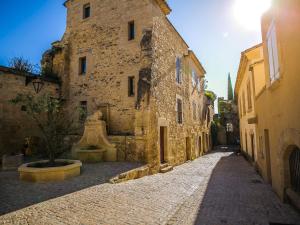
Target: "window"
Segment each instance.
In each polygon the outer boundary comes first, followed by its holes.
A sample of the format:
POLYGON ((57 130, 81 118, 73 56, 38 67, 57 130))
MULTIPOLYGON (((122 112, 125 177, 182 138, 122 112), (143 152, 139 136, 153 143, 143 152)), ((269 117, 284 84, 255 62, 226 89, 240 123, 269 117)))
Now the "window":
POLYGON ((178 98, 177 99, 176 105, 177 115, 177 122, 178 124, 182 124, 183 122, 183 107, 182 100, 178 98))
POLYGON ((86 57, 81 57, 79 60, 79 74, 81 75, 85 75, 87 70, 87 62, 86 57))
POLYGON ((131 97, 135 95, 135 84, 134 79, 135 81, 134 77, 128 77, 128 96, 131 97))
POLYGON ((242 109, 241 104, 242 106, 241 102, 241 98, 239 101, 239 114, 241 119, 242 117, 242 109))
POLYGON ((243 91, 242 98, 243 111, 243 115, 247 114, 246 113, 246 109, 245 100, 245 94, 243 91))
POLYGON ((83 19, 89 18, 90 16, 90 11, 91 7, 90 9, 90 4, 85 4, 83 7, 83 19))
POLYGON ((275 22, 273 21, 270 26, 269 30, 267 34, 267 41, 268 55, 269 61, 270 79, 271 83, 272 83, 280 77, 279 70, 280 70, 279 66, 279 62, 277 44, 277 40, 276 33, 275 22))
POLYGON ((129 42, 130 40, 134 40, 135 38, 135 25, 134 21, 132 21, 128 23, 128 38, 129 42))
POLYGON ((252 108, 252 100, 251 93, 251 89, 250 80, 247 84, 247 94, 248 106, 248 110, 251 110, 252 108))
POLYGON ((196 111, 197 106, 195 102, 193 102, 193 119, 196 120, 196 116, 197 112, 196 113, 197 109, 196 111))
POLYGON ((201 80, 199 77, 197 80, 197 88, 198 92, 201 92, 201 80))
POLYGON ((176 81, 179 85, 180 84, 182 83, 181 68, 181 61, 180 57, 177 57, 176 60, 176 81))
POLYGON ((80 113, 79 120, 81 121, 85 121, 85 120, 87 117, 88 110, 87 109, 87 101, 81 101, 80 104, 80 113))
POLYGON ((198 82, 198 78, 196 73, 193 69, 192 71, 192 86, 195 87, 196 86, 198 82))
POLYGON ((227 123, 226 126, 226 131, 229 132, 233 132, 233 124, 231 123, 227 123))

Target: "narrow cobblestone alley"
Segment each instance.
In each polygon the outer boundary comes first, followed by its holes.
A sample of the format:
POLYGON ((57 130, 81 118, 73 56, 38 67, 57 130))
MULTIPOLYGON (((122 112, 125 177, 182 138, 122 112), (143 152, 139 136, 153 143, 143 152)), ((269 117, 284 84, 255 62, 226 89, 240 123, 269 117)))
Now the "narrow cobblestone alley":
POLYGON ((271 223, 296 224, 300 222, 300 215, 288 205, 281 203, 269 185, 265 184, 261 178, 242 156, 236 156, 230 152, 214 152, 196 160, 177 167, 173 171, 166 174, 159 174, 117 185, 103 184, 87 188, 83 190, 37 204, 0 217, 0 224, 28 224, 32 225, 59 224, 82 224, 86 225, 113 224, 186 224, 221 225, 225 224, 232 225, 267 225, 271 223))

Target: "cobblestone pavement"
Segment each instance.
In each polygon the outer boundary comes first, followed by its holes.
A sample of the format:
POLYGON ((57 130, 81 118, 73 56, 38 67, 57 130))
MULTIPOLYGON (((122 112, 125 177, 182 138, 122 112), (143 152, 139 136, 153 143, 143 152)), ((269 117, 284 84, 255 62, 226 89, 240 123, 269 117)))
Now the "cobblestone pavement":
POLYGON ((138 163, 131 163, 124 162, 120 163, 112 163, 90 164, 84 164, 82 168, 82 175, 72 179, 61 182, 45 183, 36 183, 24 182, 19 180, 19 174, 15 171, 0 171, 0 215, 21 209, 28 206, 54 198, 87 188, 93 186, 105 183, 111 178, 121 173, 133 169, 142 165, 138 163))
POLYGON ((0 224, 28 224, 32 225, 59 224, 91 225, 128 224, 170 224, 233 225, 267 225, 271 222, 275 223, 296 224, 300 221, 300 215, 289 206, 281 203, 269 186, 263 182, 252 167, 240 156, 233 155, 229 152, 215 152, 175 168, 172 172, 150 176, 116 185, 108 184, 97 185, 60 197, 40 203, 0 217, 0 224))

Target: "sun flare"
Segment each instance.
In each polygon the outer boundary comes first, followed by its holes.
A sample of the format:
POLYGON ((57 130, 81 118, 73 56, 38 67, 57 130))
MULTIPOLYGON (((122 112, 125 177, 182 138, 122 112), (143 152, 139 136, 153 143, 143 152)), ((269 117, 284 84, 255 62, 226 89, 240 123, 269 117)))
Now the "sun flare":
POLYGON ((272 0, 235 0, 234 6, 233 9, 234 16, 238 23, 242 26, 248 30, 259 30, 260 28, 260 22, 262 14, 270 8, 272 0))

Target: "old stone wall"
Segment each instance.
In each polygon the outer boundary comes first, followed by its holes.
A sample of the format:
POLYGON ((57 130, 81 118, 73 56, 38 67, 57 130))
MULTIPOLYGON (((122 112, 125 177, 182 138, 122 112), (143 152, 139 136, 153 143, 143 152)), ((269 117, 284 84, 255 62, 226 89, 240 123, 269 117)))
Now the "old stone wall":
POLYGON ((109 140, 116 145, 117 151, 117 161, 124 161, 141 162, 145 162, 145 147, 144 145, 145 141, 143 138, 139 138, 135 136, 109 136, 109 140))
POLYGON ((142 74, 141 69, 147 76, 147 67, 144 67, 142 57, 142 41, 147 42, 147 33, 145 30, 150 29, 151 34, 152 20, 152 13, 158 10, 152 1, 147 0, 135 1, 124 0, 120 1, 101 0, 93 0, 89 1, 91 9, 91 16, 86 19, 82 19, 82 10, 86 1, 77 0, 67 2, 68 15, 66 32, 62 41, 62 45, 68 46, 68 56, 69 70, 66 74, 68 77, 68 88, 69 92, 68 104, 71 109, 78 107, 81 101, 87 101, 89 115, 98 109, 102 110, 108 124, 108 130, 110 134, 118 135, 120 134, 133 135, 135 132, 135 110, 138 98, 138 84, 139 78, 142 74), (86 57, 87 63, 87 71, 85 75, 79 75, 79 57, 86 57), (135 24, 135 36, 134 40, 128 40, 128 23, 133 20, 135 24), (128 77, 134 77, 134 96, 128 96, 128 77))
MULTIPOLYGON (((203 136, 204 129, 201 127, 200 112, 200 108, 203 103, 203 90, 200 93, 193 91, 192 84, 191 64, 189 60, 184 57, 188 55, 188 47, 177 32, 166 18, 160 17, 154 18, 153 35, 153 41, 154 45, 153 50, 153 63, 152 86, 151 93, 153 98, 151 102, 151 113, 157 116, 153 116, 156 121, 150 124, 157 124, 153 128, 152 132, 153 138, 149 138, 153 143, 153 158, 159 158, 160 144, 159 132, 160 126, 167 127, 167 149, 165 152, 166 161, 171 164, 175 165, 180 164, 199 155, 202 150, 199 138, 203 136), (183 102, 183 124, 177 123, 176 98, 181 98, 183 102), (182 84, 176 83, 176 57, 182 58, 181 65, 182 84), (196 119, 193 118, 192 105, 193 100, 197 105, 196 114, 196 119)), ((202 76, 205 74, 198 74, 202 76)))
POLYGON ((195 158, 202 154, 206 147, 204 140, 209 133, 205 119, 201 113, 204 104, 203 91, 193 90, 192 84, 191 66, 197 71, 201 80, 205 74, 192 61, 189 55, 189 48, 168 20, 156 1, 150 0, 121 0, 117 1, 105 0, 75 0, 66 2, 67 12, 67 27, 63 39, 59 42, 53 44, 53 49, 60 49, 50 61, 53 66, 63 81, 62 92, 72 113, 83 101, 87 101, 88 115, 100 109, 108 125, 107 129, 112 142, 118 145, 118 160, 141 161, 149 163, 154 168, 159 167, 159 127, 163 124, 167 126, 168 132, 168 146, 166 150, 166 158, 169 163, 174 165, 185 162, 189 158, 195 158), (177 124, 176 96, 182 97, 184 109, 184 121, 182 125, 177 124), (183 82, 179 85, 175 83, 176 56, 182 57, 182 70, 183 82), (135 36, 134 40, 128 40, 128 23, 133 21, 135 25, 135 36), (81 57, 86 57, 87 66, 85 74, 80 74, 79 63, 81 57), (134 95, 128 96, 128 77, 134 77, 134 95), (83 8, 88 2, 91 10, 89 18, 83 19, 83 8), (196 102, 196 118, 192 114, 193 102, 196 102), (190 148, 187 153, 186 142, 190 142, 190 148))
MULTIPOLYGON (((0 157, 4 154, 9 154, 15 152, 21 152, 23 147, 25 138, 34 136, 39 137, 40 133, 36 125, 26 113, 24 106, 20 105, 15 105, 9 102, 13 99, 19 94, 28 94, 36 96, 32 82, 26 83, 26 76, 12 73, 8 72, 2 72, 0 69, 0 157)), ((48 93, 54 96, 58 97, 59 89, 59 84, 52 82, 44 81, 44 85, 38 95, 42 95, 48 93)))

